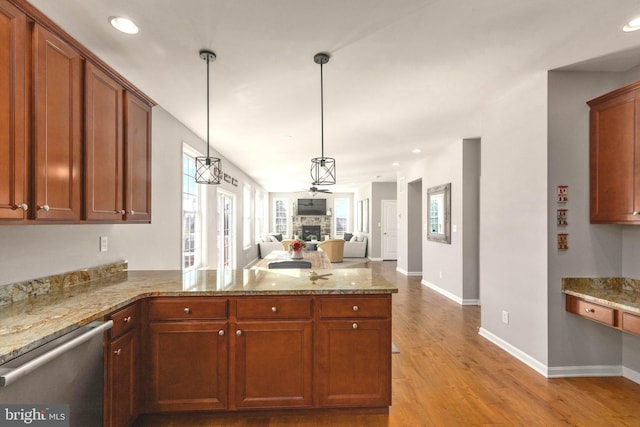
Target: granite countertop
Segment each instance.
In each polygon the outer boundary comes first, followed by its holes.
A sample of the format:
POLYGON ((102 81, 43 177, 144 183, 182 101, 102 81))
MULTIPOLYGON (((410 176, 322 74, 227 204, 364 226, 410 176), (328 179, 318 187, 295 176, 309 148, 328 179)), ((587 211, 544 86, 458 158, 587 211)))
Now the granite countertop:
POLYGON ((0 306, 0 364, 12 359, 94 320, 101 319, 106 315, 137 300, 152 296, 232 296, 287 295, 384 294, 397 293, 398 289, 383 277, 365 268, 315 270, 321 277, 312 282, 309 270, 289 269, 274 271, 254 270, 203 270, 184 273, 180 271, 130 271, 117 283, 112 280, 67 288, 56 289, 44 294, 0 306))
POLYGON ((603 278, 590 278, 583 277, 579 278, 562 278, 562 292, 566 294, 575 296, 591 302, 611 307, 617 309, 640 314, 640 280, 634 279, 617 277, 603 278))

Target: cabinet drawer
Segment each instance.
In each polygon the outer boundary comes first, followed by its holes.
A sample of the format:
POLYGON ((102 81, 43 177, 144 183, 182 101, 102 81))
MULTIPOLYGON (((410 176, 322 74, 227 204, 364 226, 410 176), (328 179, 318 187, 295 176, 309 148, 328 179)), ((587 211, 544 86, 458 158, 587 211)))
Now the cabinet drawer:
POLYGON ((615 309, 597 304, 591 303, 575 297, 567 295, 566 306, 567 311, 610 326, 615 326, 615 309))
POLYGON ((391 316, 391 298, 386 297, 344 297, 328 298, 326 297, 320 298, 319 307, 320 318, 362 318, 366 317, 373 318, 385 318, 391 316))
POLYGON ((138 324, 139 315, 138 304, 132 304, 117 311, 107 316, 107 320, 113 320, 114 324, 110 331, 110 337, 114 338, 132 329, 138 324))
POLYGON ((629 332, 636 335, 640 335, 640 316, 632 314, 627 312, 622 312, 622 331, 629 332))
POLYGON ((312 299, 305 297, 295 297, 289 298, 274 297, 270 298, 260 298, 240 299, 236 300, 237 318, 242 320, 251 319, 293 319, 310 318, 312 315, 312 299))
POLYGON ((187 319, 191 320, 198 319, 227 319, 227 299, 223 299, 203 297, 187 297, 185 298, 168 298, 154 299, 149 302, 149 320, 176 320, 187 319))

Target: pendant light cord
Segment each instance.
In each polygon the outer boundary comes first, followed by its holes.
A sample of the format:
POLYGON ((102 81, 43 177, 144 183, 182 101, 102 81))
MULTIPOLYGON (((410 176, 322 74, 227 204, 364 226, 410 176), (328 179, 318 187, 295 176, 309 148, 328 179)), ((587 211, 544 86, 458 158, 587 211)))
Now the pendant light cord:
POLYGON ((323 128, 324 130, 323 121, 323 65, 321 61, 320 65, 321 83, 321 137, 321 157, 324 158, 324 147, 323 145, 324 135, 323 128))
POLYGON ((209 108, 210 101, 209 103, 210 81, 210 76, 209 78, 210 73, 209 68, 210 60, 208 56, 206 61, 207 63, 207 109, 206 107, 207 115, 207 160, 210 156, 209 147, 209 136, 210 134, 209 123, 210 113, 209 108))

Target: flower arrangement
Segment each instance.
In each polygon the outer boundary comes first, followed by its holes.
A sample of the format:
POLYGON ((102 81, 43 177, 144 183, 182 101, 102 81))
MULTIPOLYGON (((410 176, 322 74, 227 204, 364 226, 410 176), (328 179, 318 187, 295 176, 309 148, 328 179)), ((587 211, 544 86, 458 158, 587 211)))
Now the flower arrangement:
POLYGON ((298 252, 305 248, 306 247, 306 243, 302 240, 298 239, 295 239, 290 243, 289 248, 291 251, 298 252))

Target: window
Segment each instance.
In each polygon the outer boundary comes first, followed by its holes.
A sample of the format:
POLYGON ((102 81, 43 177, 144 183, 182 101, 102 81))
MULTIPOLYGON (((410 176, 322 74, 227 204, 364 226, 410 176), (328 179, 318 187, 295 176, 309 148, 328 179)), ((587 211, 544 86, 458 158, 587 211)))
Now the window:
POLYGON ((274 229, 275 233, 279 233, 285 236, 289 237, 289 204, 287 198, 275 198, 274 201, 274 229))
POLYGON ((350 204, 348 198, 335 198, 334 201, 334 228, 336 236, 342 236, 345 232, 349 231, 349 214, 350 204))
POLYGON ((251 243, 251 186, 245 183, 243 186, 243 248, 246 249, 250 247, 251 243))
POLYGON ((185 270, 195 269, 201 266, 203 257, 202 230, 203 219, 204 213, 202 208, 204 194, 201 190, 201 186, 195 182, 195 157, 197 154, 185 146, 183 153, 183 182, 182 191, 183 195, 182 206, 182 246, 183 268, 185 270))
POLYGON ((257 242, 259 238, 264 235, 269 231, 265 229, 265 200, 264 193, 260 190, 256 190, 255 199, 254 209, 255 227, 255 239, 257 242))

